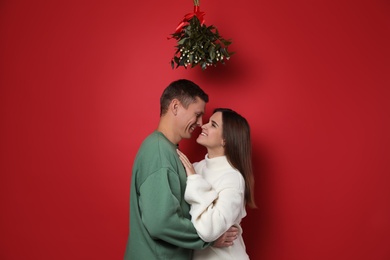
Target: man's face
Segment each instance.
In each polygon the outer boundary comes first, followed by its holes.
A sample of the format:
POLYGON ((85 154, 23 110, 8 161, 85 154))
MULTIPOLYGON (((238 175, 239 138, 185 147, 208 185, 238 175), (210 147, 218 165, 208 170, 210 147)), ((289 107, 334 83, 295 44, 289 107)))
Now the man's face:
POLYGON ((179 134, 181 138, 190 138, 192 133, 196 127, 201 126, 202 126, 202 117, 205 111, 205 107, 206 103, 198 97, 197 97, 195 102, 190 104, 186 110, 180 103, 177 115, 178 119, 178 134, 179 134))

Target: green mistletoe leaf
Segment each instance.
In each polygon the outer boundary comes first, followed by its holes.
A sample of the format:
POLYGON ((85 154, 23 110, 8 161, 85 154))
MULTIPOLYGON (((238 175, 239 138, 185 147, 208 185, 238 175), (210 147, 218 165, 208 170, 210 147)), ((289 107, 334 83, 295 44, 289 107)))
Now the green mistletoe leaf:
POLYGON ((217 63, 225 64, 225 60, 229 59, 232 53, 228 51, 228 47, 231 43, 231 39, 227 40, 220 36, 219 31, 212 25, 208 26, 200 24, 199 19, 195 16, 189 20, 189 24, 186 26, 179 32, 172 34, 172 38, 177 40, 176 50, 174 56, 171 61, 171 67, 173 68, 176 63, 176 68, 183 66, 184 68, 193 67, 200 65, 203 70, 212 65, 216 66, 217 63))

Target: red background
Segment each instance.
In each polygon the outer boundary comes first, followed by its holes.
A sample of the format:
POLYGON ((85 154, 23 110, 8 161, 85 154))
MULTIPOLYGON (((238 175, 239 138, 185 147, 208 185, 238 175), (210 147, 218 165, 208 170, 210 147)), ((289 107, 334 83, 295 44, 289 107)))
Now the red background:
MULTIPOLYGON (((388 1, 380 0, 294 1, 280 0, 216 1, 202 0, 200 9, 206 12, 206 24, 216 26, 224 37, 233 39, 231 50, 237 52, 226 65, 207 69, 171 69, 170 60, 174 52, 175 40, 167 40, 184 14, 192 11, 192 1, 8 1, 0 2, 0 117, 1 121, 0 216, 0 259, 122 259, 128 234, 129 187, 133 160, 142 139, 157 127, 159 111, 159 97, 163 89, 174 79, 186 78, 197 82, 210 96, 205 121, 214 107, 232 107, 245 116, 251 124, 258 209, 249 211, 244 223, 244 236, 251 259, 276 260, 368 260, 390 260, 390 168, 389 164, 390 6, 388 1)), ((201 159, 205 151, 192 140, 183 141, 182 147, 193 161, 201 159)))

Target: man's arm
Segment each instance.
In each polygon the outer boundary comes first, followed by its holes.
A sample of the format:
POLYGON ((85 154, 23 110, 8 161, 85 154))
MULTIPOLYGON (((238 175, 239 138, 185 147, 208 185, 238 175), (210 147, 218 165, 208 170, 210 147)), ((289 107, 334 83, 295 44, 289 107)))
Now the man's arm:
POLYGON ((160 239, 169 243, 183 248, 198 249, 203 249, 211 244, 207 243, 200 239, 190 219, 184 217, 180 201, 181 194, 180 191, 180 181, 176 173, 171 172, 167 169, 163 168, 149 176, 147 180, 140 186, 140 201, 139 205, 142 212, 142 223, 146 228, 153 239, 160 239))
POLYGON ((232 226, 221 236, 213 243, 213 247, 228 247, 232 245, 233 245, 234 241, 238 236, 239 232, 239 230, 237 227, 233 226, 232 226))

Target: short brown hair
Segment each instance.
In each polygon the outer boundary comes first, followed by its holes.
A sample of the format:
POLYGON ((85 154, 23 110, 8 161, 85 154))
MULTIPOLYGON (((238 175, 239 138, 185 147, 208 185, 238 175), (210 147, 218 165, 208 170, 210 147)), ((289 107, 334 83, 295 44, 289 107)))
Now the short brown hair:
POLYGON ((169 105, 174 98, 178 99, 186 109, 191 103, 195 102, 197 97, 201 98, 206 104, 209 100, 208 95, 196 84, 190 80, 182 79, 174 81, 168 85, 163 92, 160 98, 160 116, 163 115, 167 112, 169 105))

